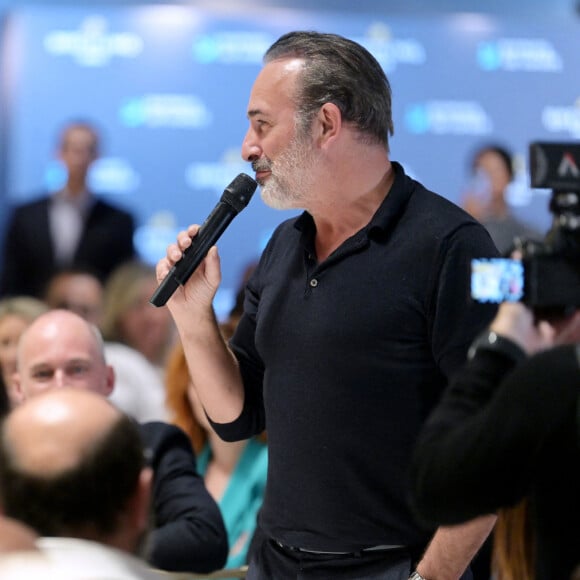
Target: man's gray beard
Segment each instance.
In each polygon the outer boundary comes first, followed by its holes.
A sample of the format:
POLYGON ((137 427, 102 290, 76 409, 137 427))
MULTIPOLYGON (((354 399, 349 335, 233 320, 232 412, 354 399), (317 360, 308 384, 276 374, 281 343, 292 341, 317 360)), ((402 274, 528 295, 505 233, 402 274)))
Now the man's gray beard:
POLYGON ((283 186, 278 180, 277 178, 271 175, 265 185, 261 187, 261 196, 266 205, 274 209, 280 210, 289 209, 296 206, 292 202, 292 195, 288 192, 288 188, 283 186))
POLYGON ((316 161, 313 156, 314 150, 309 139, 302 136, 296 136, 290 143, 286 150, 273 165, 273 172, 261 189, 261 197, 266 204, 274 209, 283 209, 304 208, 305 201, 308 193, 312 186, 312 169, 316 161))

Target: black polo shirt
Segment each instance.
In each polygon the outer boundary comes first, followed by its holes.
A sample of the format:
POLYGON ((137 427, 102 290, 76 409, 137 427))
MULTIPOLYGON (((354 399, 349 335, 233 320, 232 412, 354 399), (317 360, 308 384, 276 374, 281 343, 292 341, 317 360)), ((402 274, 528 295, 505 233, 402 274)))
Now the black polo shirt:
POLYGON ((282 223, 273 235, 247 288, 244 315, 231 344, 240 365, 246 391, 245 408, 236 422, 214 426, 225 439, 240 439, 267 428, 270 455, 267 489, 259 524, 266 534, 286 544, 315 550, 346 551, 383 544, 423 545, 430 535, 416 525, 408 505, 408 467, 412 448, 423 421, 440 396, 450 374, 464 361, 471 340, 490 320, 496 308, 473 304, 469 298, 470 258, 498 255, 486 230, 460 208, 406 176, 400 164, 393 164, 397 176, 391 190, 370 223, 319 264, 314 251, 315 224, 308 212, 282 223))

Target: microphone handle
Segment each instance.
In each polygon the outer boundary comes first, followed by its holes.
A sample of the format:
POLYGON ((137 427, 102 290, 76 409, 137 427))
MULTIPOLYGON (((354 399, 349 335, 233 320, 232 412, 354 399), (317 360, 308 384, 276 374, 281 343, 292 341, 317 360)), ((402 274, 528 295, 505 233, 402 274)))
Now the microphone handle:
POLYGON ((183 256, 171 269, 155 291, 150 300, 151 305, 159 307, 164 305, 179 286, 185 284, 188 279, 206 256, 208 252, 237 214, 234 208, 225 203, 220 202, 208 217, 192 241, 192 245, 184 251, 183 256))
POLYGON ((169 299, 173 294, 179 285, 173 274, 175 270, 175 266, 174 266, 156 289, 150 299, 150 304, 159 307, 164 306, 169 299))

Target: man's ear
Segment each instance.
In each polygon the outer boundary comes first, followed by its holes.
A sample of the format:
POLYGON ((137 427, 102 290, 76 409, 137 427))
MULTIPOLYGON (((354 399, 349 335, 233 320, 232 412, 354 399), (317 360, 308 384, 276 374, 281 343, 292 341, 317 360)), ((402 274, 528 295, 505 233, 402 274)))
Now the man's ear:
POLYGON ((115 384, 115 373, 114 368, 110 365, 106 365, 106 374, 104 390, 104 395, 108 397, 113 392, 115 384))
POLYGON ((145 467, 141 471, 135 493, 130 503, 132 522, 136 530, 140 533, 145 531, 149 528, 151 505, 151 500, 153 481, 153 470, 149 467, 145 467))
POLYGON ((316 119, 317 132, 315 134, 315 138, 321 146, 323 146, 330 141, 337 137, 340 132, 342 125, 342 115, 340 109, 333 103, 328 102, 324 104, 319 110, 316 119))
POLYGON ((26 398, 26 396, 23 390, 22 385, 21 377, 20 373, 17 371, 13 373, 9 384, 6 385, 7 394, 11 405, 11 407, 15 407, 22 403, 26 398))

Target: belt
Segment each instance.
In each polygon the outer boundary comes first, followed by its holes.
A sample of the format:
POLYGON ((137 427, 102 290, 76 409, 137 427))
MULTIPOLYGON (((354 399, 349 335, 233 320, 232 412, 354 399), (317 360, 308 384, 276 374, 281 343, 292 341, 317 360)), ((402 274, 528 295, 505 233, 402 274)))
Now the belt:
POLYGON ((406 546, 398 545, 379 545, 361 549, 357 551, 346 552, 344 551, 324 551, 312 550, 299 547, 286 545, 276 540, 273 541, 283 549, 295 552, 320 555, 347 555, 356 556, 362 553, 369 553, 403 549, 406 546))

